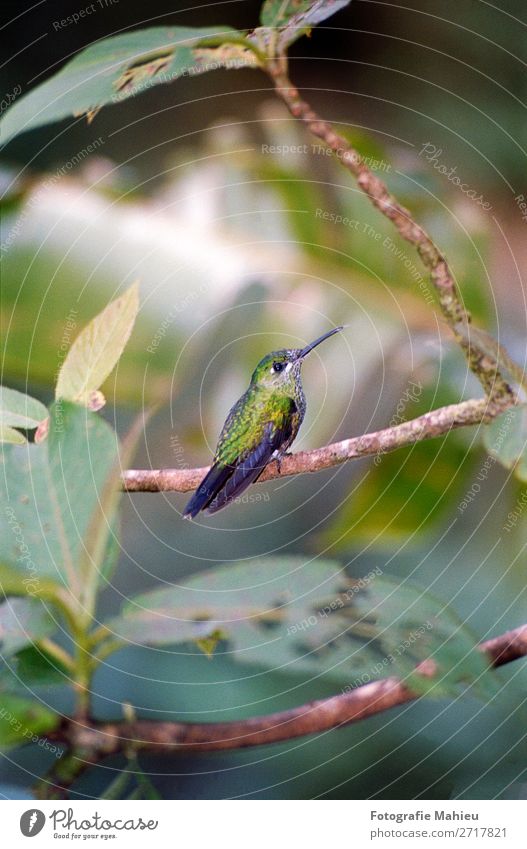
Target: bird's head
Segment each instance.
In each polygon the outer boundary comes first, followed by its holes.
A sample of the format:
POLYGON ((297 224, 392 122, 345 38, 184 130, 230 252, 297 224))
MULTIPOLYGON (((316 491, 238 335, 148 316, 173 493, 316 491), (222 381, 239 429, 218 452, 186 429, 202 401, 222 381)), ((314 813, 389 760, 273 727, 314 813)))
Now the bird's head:
POLYGON ((303 348, 295 349, 283 349, 272 352, 263 357, 257 366, 251 378, 251 384, 266 387, 270 389, 284 387, 299 377, 302 363, 306 355, 327 338, 341 331, 343 327, 339 326, 324 334, 308 345, 303 348))

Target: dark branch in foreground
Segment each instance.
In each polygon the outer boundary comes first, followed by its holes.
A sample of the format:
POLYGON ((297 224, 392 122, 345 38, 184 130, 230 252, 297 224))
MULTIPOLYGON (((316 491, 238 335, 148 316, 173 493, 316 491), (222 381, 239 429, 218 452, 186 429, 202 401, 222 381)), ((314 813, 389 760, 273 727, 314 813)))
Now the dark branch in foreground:
MULTIPOLYGON (((456 428, 478 424, 488 421, 504 408, 497 409, 487 397, 451 405, 431 411, 417 418, 383 430, 348 439, 306 452, 301 452, 284 457, 279 471, 276 462, 270 463, 259 479, 259 483, 279 477, 318 471, 338 465, 349 460, 371 455, 380 455, 421 440, 441 436, 456 428)), ((129 470, 123 473, 123 488, 129 492, 188 491, 195 489, 208 471, 207 467, 191 469, 129 470)), ((512 396, 507 405, 512 405, 515 400, 512 396)))
MULTIPOLYGON (((81 752, 86 763, 96 762, 107 755, 129 750, 169 753, 179 749, 185 752, 236 749, 274 743, 328 730, 357 722, 420 697, 394 676, 361 686, 351 691, 305 704, 299 707, 267 715, 231 722, 207 723, 158 722, 143 720, 130 722, 81 724, 74 720, 67 720, 61 729, 49 735, 50 739, 68 744, 81 752)), ((527 623, 516 629, 480 644, 479 649, 486 653, 492 666, 497 667, 527 655, 527 623)), ((436 670, 432 659, 419 664, 418 673, 428 678, 433 678, 436 670)))

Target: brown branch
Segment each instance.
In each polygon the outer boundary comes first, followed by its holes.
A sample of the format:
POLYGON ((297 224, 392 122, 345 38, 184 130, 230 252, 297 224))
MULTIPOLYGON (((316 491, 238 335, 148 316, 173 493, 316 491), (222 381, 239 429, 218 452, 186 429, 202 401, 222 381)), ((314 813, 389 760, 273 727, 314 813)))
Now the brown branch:
POLYGON ((329 122, 321 118, 301 96, 298 90, 288 78, 286 56, 269 60, 266 69, 274 84, 278 96, 284 101, 292 115, 303 122, 311 134, 325 143, 337 156, 338 160, 356 179, 359 186, 378 210, 392 222, 401 236, 416 248, 425 266, 430 272, 432 282, 437 292, 442 312, 458 343, 465 353, 469 366, 480 381, 486 393, 496 405, 506 407, 512 391, 500 372, 497 360, 479 345, 477 338, 471 337, 469 325, 471 318, 459 297, 453 275, 445 258, 424 228, 415 221, 410 212, 397 201, 384 182, 371 171, 360 155, 343 136, 337 133, 329 122))
MULTIPOLYGON (((68 720, 61 729, 49 735, 50 739, 66 743, 83 752, 88 762, 94 762, 107 755, 126 750, 131 746, 138 751, 161 752, 168 753, 175 750, 202 751, 237 749, 274 743, 320 732, 357 722, 408 702, 418 699, 419 695, 394 676, 364 685, 332 697, 310 702, 299 707, 267 715, 232 722, 202 723, 160 722, 139 720, 128 723, 93 723, 81 726, 73 720, 68 720)), ((480 644, 479 649, 487 655, 492 666, 497 667, 516 659, 527 656, 527 623, 513 630, 480 644)), ((433 660, 426 660, 417 668, 422 677, 433 678, 436 670, 433 660)))
MULTIPOLYGON (((478 424, 490 420, 498 411, 488 398, 470 400, 436 409, 414 419, 379 431, 348 439, 310 451, 287 455, 281 460, 280 471, 276 462, 270 463, 259 479, 259 483, 278 477, 318 471, 338 465, 349 460, 371 455, 379 455, 419 441, 444 435, 456 428, 478 424)), ((189 469, 133 470, 124 471, 123 488, 131 492, 179 491, 184 492, 195 489, 208 471, 207 467, 189 469)), ((507 403, 513 404, 514 396, 507 403)))

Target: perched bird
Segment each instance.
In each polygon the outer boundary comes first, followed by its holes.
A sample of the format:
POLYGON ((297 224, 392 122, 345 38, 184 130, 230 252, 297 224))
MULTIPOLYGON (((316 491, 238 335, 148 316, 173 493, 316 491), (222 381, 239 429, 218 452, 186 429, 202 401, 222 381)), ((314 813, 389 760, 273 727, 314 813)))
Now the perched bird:
POLYGON ((251 483, 255 482, 268 464, 273 460, 280 461, 295 438, 305 415, 306 403, 301 380, 301 368, 304 357, 324 340, 340 331, 344 327, 336 327, 302 349, 283 349, 269 353, 260 361, 253 373, 249 387, 229 412, 220 435, 212 466, 188 503, 183 514, 184 518, 192 519, 201 511, 212 514, 226 506, 244 491, 251 483))

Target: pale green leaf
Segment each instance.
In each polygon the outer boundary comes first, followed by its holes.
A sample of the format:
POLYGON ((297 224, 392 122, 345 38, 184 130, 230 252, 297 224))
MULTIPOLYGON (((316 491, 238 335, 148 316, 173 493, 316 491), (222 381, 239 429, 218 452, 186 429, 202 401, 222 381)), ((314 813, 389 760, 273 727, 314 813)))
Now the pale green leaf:
MULTIPOLYGON (((60 584, 49 578, 42 575, 38 575, 30 568, 24 569, 23 566, 28 564, 27 557, 23 557, 22 551, 26 554, 23 543, 20 538, 24 532, 12 507, 8 503, 3 508, 6 515, 7 522, 1 526, 3 534, 7 537, 9 531, 17 538, 14 551, 19 551, 18 557, 13 558, 14 562, 18 562, 18 568, 0 562, 0 589, 5 596, 16 596, 37 595, 42 598, 52 600, 60 594, 61 588, 60 584)), ((4 552, 9 549, 9 545, 0 545, 4 552)))
POLYGON ((0 604, 0 651, 4 659, 28 645, 52 633, 58 627, 50 612, 40 600, 36 599, 15 597, 7 599, 0 604))
POLYGON ((111 303, 82 330, 74 342, 65 359, 59 373, 56 389, 56 397, 72 401, 94 409, 100 409, 102 396, 98 391, 117 363, 132 332, 139 306, 139 292, 137 283, 129 288, 123 295, 111 303))
POLYGON ((36 595, 48 590, 46 579, 51 578, 60 585, 68 584, 78 598, 83 589, 80 571, 81 558, 86 551, 86 538, 94 512, 98 507, 108 476, 117 463, 118 451, 117 437, 108 424, 97 415, 81 407, 61 400, 51 407, 49 437, 44 443, 21 446, 7 446, 4 450, 2 475, 5 485, 0 490, 0 560, 21 574, 21 588, 26 587, 26 593, 36 595))
POLYGON ((0 386, 0 433, 6 426, 27 429, 33 429, 38 427, 47 417, 48 413, 46 407, 39 401, 19 391, 6 387, 0 386))
POLYGON ((136 448, 137 443, 152 412, 148 410, 137 417, 122 443, 118 457, 111 468, 107 469, 107 477, 94 508, 86 534, 85 544, 81 554, 79 567, 82 577, 84 603, 89 606, 95 602, 95 595, 101 582, 108 579, 116 565, 120 553, 119 534, 119 524, 117 512, 122 495, 120 484, 122 469, 128 467, 136 448))
POLYGON ((484 436, 484 444, 489 454, 495 458, 504 466, 509 469, 514 469, 515 475, 522 481, 527 481, 527 404, 523 404, 516 407, 511 408, 495 419, 485 427, 484 436))
MULTIPOLYGON (((214 26, 205 28, 173 27, 154 27, 122 34, 98 41, 77 55, 54 76, 19 99, 8 109, 0 122, 1 139, 4 144, 16 134, 65 118, 86 114, 90 120, 103 105, 117 103, 161 83, 171 82, 185 74, 192 74, 196 67, 196 60, 192 48, 203 41, 243 41, 242 33, 227 27, 214 26)), ((206 67, 199 67, 197 72, 209 69, 206 67)))

